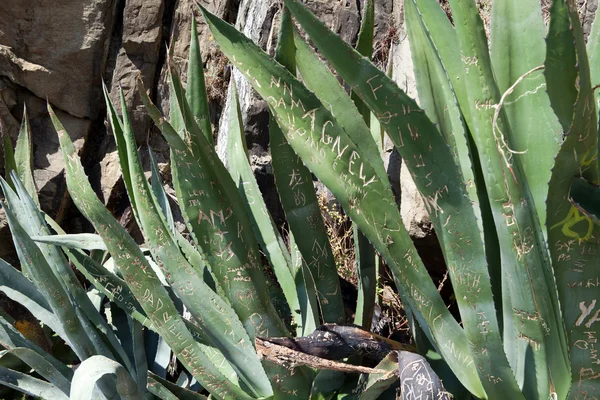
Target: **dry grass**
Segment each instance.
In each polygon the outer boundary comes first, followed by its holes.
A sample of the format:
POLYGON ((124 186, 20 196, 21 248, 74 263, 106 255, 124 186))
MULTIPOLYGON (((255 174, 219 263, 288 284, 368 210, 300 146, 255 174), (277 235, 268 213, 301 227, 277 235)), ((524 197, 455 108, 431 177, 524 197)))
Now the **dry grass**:
POLYGON ((330 209, 327 203, 326 194, 321 194, 318 198, 319 204, 331 245, 336 267, 340 276, 357 287, 357 277, 355 269, 355 253, 352 226, 349 218, 337 204, 333 204, 330 209))
POLYGON ((228 64, 228 60, 222 52, 218 51, 217 57, 215 61, 207 64, 208 69, 205 73, 207 95, 209 102, 214 102, 218 104, 224 104, 227 96, 228 86, 229 83, 226 71, 228 64))
MULTIPOLYGON (((329 206, 325 194, 321 194, 318 198, 322 214, 332 249, 338 275, 350 283, 356 288, 358 284, 356 270, 354 241, 352 224, 349 218, 337 204, 329 206)), ((408 339, 410 335, 408 322, 399 297, 396 291, 394 282, 391 272, 384 262, 380 259, 380 274, 377 291, 378 301, 381 311, 379 322, 373 329, 377 333, 390 335, 395 334, 408 339)), ((349 304, 350 308, 354 308, 356 304, 349 304)))

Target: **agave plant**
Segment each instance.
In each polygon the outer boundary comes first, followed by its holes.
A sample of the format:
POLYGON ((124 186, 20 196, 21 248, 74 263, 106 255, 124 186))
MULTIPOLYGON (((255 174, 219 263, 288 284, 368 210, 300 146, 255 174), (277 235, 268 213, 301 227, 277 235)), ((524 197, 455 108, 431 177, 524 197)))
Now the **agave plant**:
MULTIPOLYGON (((101 257, 87 255, 81 249, 105 250, 104 243, 95 235, 66 235, 58 225, 38 209, 38 201, 32 172, 31 153, 31 135, 27 116, 25 112, 16 150, 6 152, 9 168, 8 181, 0 178, 0 184, 6 203, 2 205, 7 216, 20 262, 20 271, 0 259, 0 290, 9 298, 27 308, 34 318, 2 312, 0 316, 0 341, 4 349, 0 354, 1 384, 33 396, 50 399, 74 399, 107 398, 139 399, 148 397, 150 393, 162 394, 161 398, 176 398, 182 395, 200 399, 204 397, 163 379, 170 359, 170 350, 157 335, 142 329, 147 319, 135 310, 139 307, 120 278, 100 263, 101 257), (71 267, 70 261, 97 287, 109 288, 102 293, 95 289, 86 289, 71 267), (102 299, 105 295, 124 308, 103 304, 102 299), (62 342, 68 344, 68 351, 60 353, 56 350, 62 342), (49 236, 52 231, 64 234, 60 236, 49 236), (65 245, 65 254, 55 245, 65 245)), ((8 143, 6 149, 13 150, 8 143)))
MULTIPOLYGON (((254 347, 255 336, 288 336, 291 328, 299 335, 311 333, 322 322, 344 322, 344 313, 337 275, 313 188, 305 196, 313 199, 313 243, 301 238, 289 248, 270 218, 249 164, 238 107, 232 107, 228 151, 230 171, 226 170, 213 148, 196 27, 193 22, 187 86, 185 90, 175 72, 170 73, 171 112, 168 123, 142 92, 143 100, 171 146, 173 180, 193 243, 188 242, 175 228, 167 196, 155 176, 151 184, 146 181, 137 150, 127 110, 121 93, 122 118, 118 116, 106 92, 108 117, 117 143, 124 181, 135 217, 145 236, 147 249, 140 248, 98 200, 88 182, 69 136, 50 107, 49 112, 58 133, 66 165, 67 184, 74 203, 96 228, 97 234, 68 235, 48 219, 57 235, 51 235, 44 219, 15 173, 10 176, 18 194, 13 193, 7 182, 3 184, 10 224, 17 244, 24 242, 28 247, 19 253, 26 276, 45 273, 56 283, 71 277, 63 289, 63 306, 73 296, 72 304, 75 311, 89 303, 58 245, 62 248, 69 260, 99 292, 113 303, 110 318, 104 318, 94 309, 86 310, 85 315, 96 318, 108 336, 104 339, 93 331, 95 341, 113 341, 113 347, 120 352, 127 342, 132 353, 128 355, 108 351, 99 344, 76 353, 81 361, 72 384, 69 375, 69 387, 58 387, 52 379, 41 383, 55 392, 31 391, 27 385, 3 381, 19 390, 49 398, 61 391, 75 399, 87 395, 113 397, 116 393, 125 398, 153 394, 161 398, 193 395, 154 374, 148 374, 144 353, 138 351, 142 326, 156 332, 192 376, 215 397, 241 399, 297 396, 309 398, 314 372, 306 368, 289 369, 269 362, 262 363, 254 347), (258 251, 259 243, 273 269, 286 307, 276 311, 270 298, 258 251), (11 210, 24 202, 40 226, 22 233, 19 228, 22 223, 11 210), (135 327, 128 337, 112 338, 113 330, 122 316, 127 315, 125 325, 135 327), (315 243, 320 246, 323 259, 310 262, 307 253, 315 243), (109 263, 99 263, 100 259, 81 250, 104 251, 110 255, 109 263), (62 269, 56 271, 40 266, 51 255, 62 269), (98 380, 107 374, 117 376, 116 387, 111 378, 98 380), (106 369, 90 372, 99 362, 106 369), (101 392, 92 393, 96 381, 101 392), (288 329, 283 319, 293 322, 288 329), (184 310, 191 316, 184 319, 184 310)), ((57 303, 51 314, 63 325, 79 320, 65 314, 57 303)), ((80 338, 65 337, 65 341, 75 350, 86 343, 85 331, 79 330, 80 338)), ((35 199, 35 188, 28 168, 29 191, 35 199)), ((2 264, 7 273, 20 276, 15 268, 2 264)), ((32 303, 16 298, 27 307, 33 307, 32 303)), ((43 289, 42 281, 33 283, 43 289)))
POLYGON ((468 391, 479 398, 494 398, 510 393, 523 398, 576 398, 600 391, 596 342, 598 332, 595 283, 598 278, 597 176, 598 132, 589 59, 597 58, 598 27, 594 27, 587 51, 574 2, 557 0, 552 3, 547 34, 538 1, 494 1, 490 46, 474 0, 450 0, 454 27, 435 0, 406 0, 406 16, 422 108, 367 59, 336 36, 298 1, 283 1, 323 55, 381 123, 403 157, 428 208, 448 266, 461 317, 461 324, 450 314, 425 269, 403 225, 369 129, 340 86, 305 54, 305 43, 295 35, 296 59, 302 82, 230 26, 202 9, 219 47, 267 102, 287 141, 309 169, 333 192, 339 202, 392 269, 400 295, 423 344, 436 350, 468 391))
POLYGON ((600 23, 595 25, 586 49, 573 0, 554 0, 547 35, 537 1, 494 0, 490 48, 474 0, 451 0, 454 27, 435 0, 405 0, 406 20, 417 79, 421 107, 367 59, 371 49, 373 1, 368 3, 357 51, 333 34, 299 2, 286 0, 275 61, 227 23, 201 9, 221 50, 271 106, 271 143, 276 184, 291 232, 288 245, 268 214, 249 166, 238 105, 230 109, 227 170, 214 151, 195 23, 193 27, 186 89, 172 68, 170 76, 171 102, 168 120, 142 91, 145 107, 171 147, 171 166, 177 198, 193 243, 175 230, 168 201, 160 184, 146 181, 123 99, 121 118, 106 95, 109 119, 118 147, 124 182, 148 250, 139 247, 94 195, 68 135, 50 108, 65 158, 68 189, 76 206, 95 227, 97 236, 66 235, 37 209, 32 179, 23 144, 17 148, 11 183, 2 182, 7 213, 26 278, 9 265, 0 264, 0 271, 11 276, 1 287, 68 342, 81 363, 75 374, 13 328, 9 317, 0 320, 5 331, 3 345, 39 373, 44 380, 11 371, 5 384, 42 396, 146 396, 151 393, 161 398, 200 396, 147 373, 144 355, 137 352, 142 326, 158 333, 184 367, 216 399, 357 397, 363 399, 396 397, 394 383, 399 375, 403 398, 418 394, 446 396, 422 357, 403 352, 385 357, 374 369, 359 369, 339 362, 332 371, 315 372, 314 367, 332 368, 333 363, 313 356, 338 351, 337 358, 350 355, 340 347, 317 347, 339 337, 359 347, 395 350, 401 346, 352 328, 319 324, 344 322, 337 275, 311 183, 313 172, 335 195, 355 224, 361 295, 356 322, 367 328, 375 296, 373 246, 391 268, 420 353, 426 356, 448 389, 458 397, 496 398, 508 394, 528 399, 585 398, 600 392, 596 342, 599 316, 594 292, 598 278, 598 137, 593 88, 600 23), (402 223, 381 158, 381 127, 367 125, 372 113, 402 155, 429 210, 449 271, 460 312, 460 323, 449 313, 402 223), (55 244, 100 292, 114 303, 113 327, 94 307, 55 244), (351 90, 350 97, 301 36, 295 34, 288 9, 351 90), (114 338, 117 310, 135 330, 114 338), (110 254, 113 271, 84 251, 102 249, 110 254), (259 248, 264 254, 279 285, 271 285, 263 271, 259 248), (285 307, 275 307, 270 297, 284 298, 285 307), (43 369, 48 363, 59 365, 58 372, 43 369), (359 379, 343 372, 365 372, 359 379), (51 236, 46 220, 59 235, 51 236))

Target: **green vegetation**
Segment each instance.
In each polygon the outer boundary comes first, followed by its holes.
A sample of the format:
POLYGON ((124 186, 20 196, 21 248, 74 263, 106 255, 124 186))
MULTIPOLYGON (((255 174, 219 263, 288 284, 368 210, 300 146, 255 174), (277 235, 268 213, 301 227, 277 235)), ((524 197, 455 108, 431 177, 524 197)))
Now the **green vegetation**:
MULTIPOLYGON (((312 173, 329 188, 353 222, 360 296, 356 322, 368 329, 376 297, 377 252, 391 269, 417 348, 456 398, 577 399, 600 392, 598 281, 600 277, 598 126, 594 89, 600 75, 600 21, 595 23, 586 48, 574 0, 554 0, 547 29, 537 0, 494 0, 488 39, 474 0, 450 0, 453 26, 436 0, 405 0, 405 13, 421 107, 371 62, 373 2, 369 1, 356 51, 295 0, 286 0, 275 60, 230 25, 200 8, 220 49, 268 103, 272 113, 270 138, 277 189, 289 224, 289 239, 281 234, 268 213, 249 164, 239 106, 230 111, 226 169, 214 149, 195 23, 193 27, 186 88, 171 69, 169 118, 164 117, 142 90, 146 110, 170 145, 174 187, 193 244, 175 230, 170 206, 154 167, 152 184, 145 178, 124 101, 120 118, 106 93, 108 117, 117 143, 125 186, 148 249, 140 248, 94 195, 68 134, 49 107, 65 159, 68 190, 76 207, 95 227, 97 234, 67 235, 38 209, 31 168, 29 128, 25 117, 17 149, 6 157, 13 172, 1 182, 6 212, 21 263, 21 272, 0 260, 0 290, 26 308, 72 350, 68 361, 51 355, 31 332, 36 326, 0 316, 1 361, 15 356, 29 367, 24 372, 1 364, 0 383, 43 398, 205 398, 147 370, 167 345, 185 369, 215 399, 395 398, 397 361, 392 355, 384 358, 370 375, 320 371, 304 366, 285 367, 260 357, 255 339, 309 335, 322 323, 344 323, 343 303, 334 255, 312 183, 312 173), (404 160, 427 206, 444 255, 460 314, 460 322, 450 313, 419 256, 401 220, 381 157, 381 128, 391 138, 404 160), (293 27, 292 16, 351 90, 350 96, 293 27), (273 286, 261 263, 261 250, 279 283, 273 286), (88 292, 70 267, 72 263, 95 288, 88 292), (275 307, 272 297, 285 299, 285 306, 275 307), (380 122, 370 127, 371 113, 380 122)), ((412 384, 400 369, 401 387, 412 384)), ((414 360, 408 352, 401 352, 398 358, 414 360)))

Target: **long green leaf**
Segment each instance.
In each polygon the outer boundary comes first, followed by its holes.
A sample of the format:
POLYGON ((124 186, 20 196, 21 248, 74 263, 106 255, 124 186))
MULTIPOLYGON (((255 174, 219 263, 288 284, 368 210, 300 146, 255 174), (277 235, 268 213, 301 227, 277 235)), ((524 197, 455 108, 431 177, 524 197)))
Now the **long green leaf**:
POLYGON ((17 169, 15 160, 14 155, 14 151, 11 140, 10 135, 5 133, 3 136, 3 141, 4 163, 5 177, 12 188, 12 182, 10 179, 10 171, 16 171, 17 169))
POLYGON ((380 374, 371 374, 367 375, 364 383, 364 387, 360 393, 359 400, 375 400, 379 398, 379 396, 393 384, 398 381, 398 357, 397 352, 394 351, 387 356, 381 361, 377 365, 374 369, 386 371, 388 373, 380 374))
MULTIPOLYGON (((83 275, 102 293, 108 297, 111 301, 129 314, 135 320, 147 328, 156 331, 157 329, 136 300, 127 283, 90 257, 80 252, 66 250, 70 260, 83 275)), ((235 377, 235 372, 220 353, 213 348, 207 345, 209 341, 205 334, 197 326, 186 320, 184 320, 185 325, 204 352, 211 355, 213 362, 217 365, 219 370, 226 376, 231 377, 235 377)))
MULTIPOLYGON (((52 310, 61 323, 69 344, 81 360, 85 360, 94 353, 93 346, 80 321, 76 314, 68 294, 66 293, 40 250, 21 226, 10 206, 3 206, 17 250, 18 255, 23 269, 41 291, 52 310)), ((0 181, 5 195, 16 197, 15 193, 9 194, 11 190, 3 179, 0 181)))
POLYGON ((128 114, 123 93, 121 93, 121 101, 123 116, 123 130, 117 125, 113 126, 113 134, 122 138, 117 142, 124 143, 126 147, 119 147, 119 151, 127 154, 120 159, 127 159, 129 167, 127 171, 132 174, 125 179, 128 192, 137 208, 138 220, 154 258, 160 264, 171 287, 215 346, 222 352, 237 372, 240 377, 256 396, 265 397, 272 395, 270 383, 254 350, 253 344, 233 309, 205 283, 200 271, 187 262, 181 253, 166 221, 161 213, 158 201, 153 197, 150 186, 146 180, 136 148, 135 140, 128 114), (228 335, 223 335, 223 331, 228 331, 228 335))
POLYGON ((117 383, 116 390, 122 400, 142 400, 143 398, 141 390, 145 388, 138 388, 135 381, 124 367, 118 363, 105 357, 99 356, 94 356, 89 358, 80 364, 75 372, 71 387, 70 400, 89 400, 93 398, 93 393, 96 382, 108 374, 114 374, 117 379, 117 383))
POLYGON ((160 377, 150 372, 148 380, 148 390, 154 394, 164 399, 183 400, 207 400, 206 396, 181 387, 160 377))
POLYGON ((10 353, 19 358, 46 379, 56 386, 66 394, 69 393, 71 381, 73 374, 72 370, 61 362, 24 336, 2 318, 0 318, 0 341, 3 347, 10 353))
MULTIPOLYGON (((423 66, 415 69, 419 93, 423 93, 422 106, 427 109, 426 101, 432 100, 438 110, 434 113, 429 112, 430 117, 444 122, 439 125, 441 132, 451 146, 453 153, 458 160, 471 198, 480 205, 484 237, 485 248, 498 322, 500 329, 504 329, 503 309, 512 309, 509 296, 502 296, 501 264, 498 241, 486 191, 478 155, 469 132, 462 133, 465 129, 459 119, 454 105, 456 100, 469 130, 472 125, 471 111, 464 80, 464 65, 461 59, 457 35, 445 12, 436 0, 416 0, 419 18, 422 22, 430 40, 426 47, 433 46, 451 83, 455 97, 449 94, 447 87, 443 80, 436 79, 437 84, 429 87, 421 88, 423 78, 430 81, 428 69, 423 66), (430 93, 431 89, 437 91, 442 91, 442 93, 430 93), (443 99, 448 98, 447 103, 443 99)), ((413 54, 413 62, 417 63, 415 58, 426 49, 416 45, 413 54)), ((512 352, 515 346, 505 337, 505 350, 512 352)), ((433 56, 433 65, 439 67, 433 56)), ((439 72, 439 68, 433 68, 439 72)))
POLYGON ((150 322, 133 294, 125 281, 88 256, 81 252, 65 249, 66 254, 75 267, 93 284, 96 289, 100 291, 105 295, 113 302, 126 311, 134 318, 140 322, 150 325, 150 322))
MULTIPOLYGON (((587 52, 589 59, 592 86, 594 88, 594 98, 596 98, 600 92, 600 87, 598 86, 600 83, 600 15, 600 8, 596 8, 596 13, 588 39, 587 44, 587 52)), ((596 110, 598 110, 598 104, 596 104, 596 110)))
MULTIPOLYGON (((64 255, 55 246, 39 243, 38 246, 44 255, 48 264, 60 282, 66 292, 72 297, 76 312, 82 311, 93 325, 85 328, 86 333, 93 342, 98 354, 102 354, 110 357, 114 357, 132 371, 132 366, 110 327, 98 312, 91 302, 78 279, 68 263, 64 255), (104 342, 98 335, 104 336, 110 344, 111 349, 106 348, 104 342)), ((13 176, 13 182, 20 200, 20 205, 23 212, 18 217, 29 235, 48 235, 50 231, 43 215, 39 210, 18 177, 13 176)))
POLYGON ((83 233, 79 234, 48 235, 40 236, 32 236, 31 238, 36 242, 56 245, 57 246, 62 246, 75 249, 88 250, 102 250, 106 251, 107 249, 101 237, 96 234, 83 233))
MULTIPOLYGON (((434 41, 432 33, 440 24, 440 18, 434 14, 439 6, 434 2, 416 0, 412 0, 406 7, 405 20, 410 43, 420 104, 430 119, 437 127, 450 147, 456 163, 460 168, 471 201, 479 203, 480 199, 477 194, 471 154, 468 143, 468 132, 459 107, 454 83, 460 83, 459 79, 450 79, 450 72, 445 65, 452 64, 452 60, 447 60, 448 56, 441 51, 434 41), (426 21, 435 22, 432 29, 425 25, 426 21), (446 59, 442 58, 445 54, 446 59)), ((476 217, 480 219, 479 211, 475 209, 476 217)), ((441 42, 444 46, 452 41, 445 39, 449 42, 441 42)), ((440 33, 448 33, 445 29, 440 33)))
MULTIPOLYGON (((249 161, 245 139, 245 134, 237 92, 234 81, 232 81, 231 102, 226 146, 227 152, 227 161, 228 169, 241 195, 245 200, 255 236, 271 265, 290 308, 292 316, 299 326, 300 332, 304 329, 299 300, 292 272, 291 256, 267 208, 255 178, 249 161)), ((313 321, 312 328, 314 329, 318 324, 313 321)))
MULTIPOLYGON (((445 256, 457 296, 466 333, 470 341, 472 355, 483 385, 492 393, 498 391, 497 387, 504 387, 513 392, 517 387, 509 365, 503 354, 487 267, 487 260, 482 246, 477 213, 468 197, 464 179, 444 139, 423 111, 384 74, 366 60, 362 59, 299 4, 285 1, 311 38, 340 74, 361 96, 378 117, 406 162, 429 211, 445 256), (492 353, 498 355, 496 362, 489 363, 486 352, 495 349, 492 353), (491 381, 488 376, 501 377, 491 381), (477 302, 473 294, 477 292, 477 302)), ((479 393, 480 389, 461 372, 458 379, 474 393, 479 393)), ((455 371, 459 371, 447 351, 441 347, 438 339, 441 353, 455 371)))
MULTIPOLYGON (((296 61, 303 80, 307 88, 314 92, 321 102, 328 106, 330 112, 335 118, 336 123, 340 125, 352 141, 376 171, 379 179, 383 182, 389 182, 383 162, 380 150, 374 141, 364 117, 338 81, 325 64, 323 64, 317 55, 297 33, 293 36, 296 49, 296 61)), ((356 53, 356 57, 362 58, 360 54, 356 53)), ((322 131, 323 135, 327 127, 322 131)), ((306 108, 307 113, 310 108, 306 108)))
POLYGON ((542 18, 540 2, 536 0, 502 0, 493 2, 491 29, 491 60, 499 90, 504 93, 515 84, 514 90, 504 99, 503 108, 506 112, 507 119, 513 133, 512 139, 513 151, 518 152, 513 156, 520 159, 523 169, 523 173, 528 183, 541 225, 545 227, 546 201, 551 169, 562 138, 562 129, 551 107, 546 89, 546 82, 542 71, 527 73, 544 64, 546 27, 542 18))
MULTIPOLYGON (((389 185, 382 182, 374 168, 364 158, 344 130, 334 123, 335 119, 319 100, 288 72, 230 26, 202 9, 211 30, 221 49, 247 77, 261 96, 267 100, 289 142, 304 162, 334 194, 349 215, 390 264, 396 275, 399 291, 406 306, 414 310, 422 326, 432 326, 431 339, 437 343, 450 364, 456 369, 465 383, 474 393, 484 394, 472 361, 465 335, 448 311, 426 271, 402 222, 389 185), (290 90, 284 93, 283 81, 290 90), (280 85, 269 83, 282 81, 280 85)), ((432 187, 438 194, 432 200, 437 200, 446 193, 444 187, 432 187)), ((299 4, 286 1, 286 5, 296 14, 299 4)), ((319 34, 331 41, 328 31, 319 29, 319 34)), ((335 47, 345 52, 349 51, 336 43, 335 47)), ((441 172, 446 178, 448 163, 441 172)), ((414 104, 411 109, 415 114, 418 109, 414 104)), ((455 189, 448 186, 448 190, 453 193, 455 189)), ((384 118, 388 114, 380 113, 380 117, 384 118)), ((462 200, 452 198, 456 204, 462 200)), ((456 236, 449 239, 456 242, 456 236)), ((348 67, 355 69, 351 62, 348 67)), ((444 151, 451 157, 445 146, 444 151)))
POLYGON ((370 330, 373 319, 377 297, 378 261, 378 256, 375 250, 367 238, 359 231, 357 226, 353 223, 353 229, 355 256, 355 265, 358 283, 358 293, 354 323, 361 326, 366 330, 370 330))
POLYGON ((177 165, 178 175, 174 176, 174 181, 182 209, 195 240, 209 257, 213 270, 237 313, 252 338, 258 332, 285 332, 282 322, 277 316, 264 290, 264 277, 260 269, 256 244, 244 205, 234 184, 213 150, 203 146, 204 154, 200 157, 194 157, 169 123, 165 121, 148 97, 142 93, 142 98, 151 116, 171 146, 173 163, 177 165), (263 320, 258 326, 251 318, 257 312, 263 320), (234 200, 227 203, 226 198, 234 200), (221 204, 228 204, 227 209, 221 204), (212 171, 218 166, 218 171, 212 171))
POLYGON ((218 371, 193 338, 169 297, 166 291, 162 286, 136 243, 110 214, 99 201, 88 182, 74 147, 64 128, 52 110, 48 108, 59 138, 66 166, 68 188, 75 205, 89 219, 105 242, 123 277, 156 329, 165 339, 179 359, 204 386, 221 398, 248 398, 244 391, 234 385, 218 371))
POLYGON ((65 333, 62 324, 54 313, 45 298, 32 282, 27 279, 23 274, 0 258, 0 290, 5 293, 8 297, 27 308, 40 322, 48 326, 64 340, 68 342, 68 338, 65 333))
MULTIPOLYGON (((256 336, 285 335, 287 330, 278 315, 269 297, 258 255, 258 248, 245 207, 233 181, 212 147, 207 143, 193 150, 202 152, 194 155, 188 146, 170 124, 163 117, 143 91, 142 99, 151 117, 171 146, 171 152, 174 176, 173 180, 185 220, 196 242, 207 256, 213 272, 251 339, 256 336)), ((274 372, 267 371, 272 379, 286 380, 285 390, 295 391, 300 398, 303 392, 308 390, 308 383, 303 374, 295 374, 278 366, 274 372)), ((199 141, 205 140, 202 136, 195 136, 199 141)), ((173 85, 177 86, 177 80, 173 78, 173 85)), ((283 388, 279 385, 275 390, 283 388)))
MULTIPOLYGON (((430 30, 423 24, 424 20, 416 1, 411 1, 406 6, 405 16, 421 104, 429 117, 438 127, 451 149, 455 161, 460 167, 464 179, 467 183, 467 194, 474 204, 480 203, 477 191, 468 142, 467 129, 462 119, 453 87, 437 48, 431 39, 430 30)), ((488 289, 481 297, 485 297, 489 303, 488 310, 494 312, 491 316, 491 323, 486 323, 486 329, 476 328, 470 333, 479 336, 476 342, 482 342, 481 348, 495 348, 495 352, 487 353, 473 349, 474 357, 478 358, 480 363, 488 367, 481 370, 480 375, 483 381, 486 375, 498 376, 496 371, 500 370, 505 374, 501 379, 517 391, 514 379, 503 350, 499 325, 497 321, 493 293, 488 289), (485 362, 486 358, 494 360, 485 362)), ((452 279, 455 291, 469 293, 471 284, 468 280, 460 280, 452 279)), ((464 296, 458 295, 458 301, 462 317, 474 311, 460 299, 464 296)), ((478 223, 478 231, 482 234, 483 221, 479 209, 473 209, 478 223)), ((481 279, 485 279, 485 288, 491 287, 490 277, 482 270, 481 279)), ((438 6, 421 2, 423 8, 431 14, 432 8, 438 6)), ((471 315, 471 323, 479 324, 478 315, 471 315)), ((475 252, 480 258, 486 257, 481 248, 475 252)), ((444 226, 437 229, 448 229, 444 226)), ((509 389, 496 389, 500 391, 509 389)))
POLYGON ((148 146, 148 152, 150 157, 150 161, 152 174, 151 185, 153 193, 158 202, 163 216, 166 220, 171 232, 175 232, 175 224, 172 212, 166 192, 163 186, 155 156, 151 148, 148 146))
POLYGON ((553 109, 562 127, 564 132, 568 132, 573 120, 574 108, 578 96, 577 83, 577 54, 576 49, 573 45, 573 37, 572 28, 565 0, 553 1, 550 11, 549 34, 546 42, 547 48, 544 73, 547 81, 547 92, 553 109))
MULTIPOLYGON (((600 182, 598 171, 598 141, 597 120, 587 55, 581 27, 575 2, 556 0, 552 6, 549 36, 562 37, 562 41, 557 40, 549 44, 547 65, 558 62, 563 63, 564 67, 571 66, 578 82, 576 102, 574 108, 569 95, 554 98, 552 104, 555 110, 572 108, 572 120, 565 132, 566 136, 557 156, 550 181, 547 208, 548 245, 551 255, 568 338, 568 348, 571 366, 570 376, 563 377, 571 383, 569 399, 581 398, 591 393, 600 393, 600 370, 598 363, 596 338, 600 336, 599 309, 597 304, 598 292, 596 283, 600 281, 599 249, 600 227, 571 203, 569 193, 574 179, 581 178, 597 186, 600 182), (555 55, 570 46, 576 57, 576 67, 572 67, 573 59, 554 60, 555 55), (567 32, 565 26, 572 27, 567 32)), ((555 85, 554 90, 560 90, 566 82, 558 79, 558 75, 547 75, 549 94, 550 87, 555 85)))
MULTIPOLYGON (((72 371, 58 360, 51 357, 53 360, 47 360, 44 354, 33 350, 27 347, 19 347, 9 350, 2 351, 3 354, 9 354, 17 357, 28 365, 37 373, 54 385, 65 394, 69 393, 71 383, 70 379, 73 375, 72 371), (69 375, 65 375, 64 371, 60 371, 65 369, 69 375)), ((29 343, 27 345, 29 346, 33 343, 29 343)))
POLYGON ((39 207, 40 204, 33 174, 33 150, 30 125, 26 107, 24 107, 22 121, 17 142, 14 153, 14 159, 17 173, 21 181, 37 206, 39 207))
POLYGON ((45 399, 62 400, 67 400, 70 398, 62 392, 59 388, 49 383, 26 374, 0 366, 0 384, 1 384, 29 395, 45 399))
MULTIPOLYGON (((358 284, 358 296, 354 323, 361 326, 366 330, 370 330, 373 316, 374 308, 377 298, 378 256, 373 247, 368 240, 353 223, 353 230, 355 253, 355 261, 358 284)), ((363 56, 370 59, 373 51, 374 27, 374 0, 369 0, 366 4, 358 39, 356 49, 363 56)), ((371 116, 371 112, 367 106, 360 98, 359 94, 352 92, 351 98, 362 115, 366 124, 370 129, 371 116)), ((376 146, 381 149, 381 142, 376 146)))
POLYGON ((450 0, 453 16, 464 22, 456 26, 462 58, 465 65, 465 79, 471 112, 471 124, 473 137, 476 144, 484 176, 501 251, 503 285, 508 289, 502 296, 510 296, 512 310, 504 308, 504 315, 513 322, 504 324, 504 338, 511 336, 517 348, 517 355, 511 360, 520 363, 513 368, 525 371, 524 384, 525 396, 546 399, 552 387, 560 396, 564 396, 567 390, 565 377, 569 375, 569 367, 564 330, 544 236, 535 207, 530 207, 534 202, 520 160, 512 155, 517 135, 526 133, 512 131, 505 110, 499 108, 501 97, 493 72, 483 25, 474 1, 464 1, 450 0))
MULTIPOLYGON (((129 317, 128 319, 132 341, 133 359, 135 367, 136 373, 135 377, 136 383, 139 388, 146 388, 148 383, 148 365, 144 342, 144 330, 143 325, 129 317)), ((172 354, 169 350, 169 356, 172 354)))
POLYGON ((191 35, 188 66, 187 81, 185 95, 193 116, 209 143, 213 144, 213 138, 206 89, 202 60, 200 50, 199 40, 195 17, 192 17, 191 30, 191 35))
MULTIPOLYGON (((309 291, 314 283, 317 293, 317 297, 324 322, 340 323, 344 321, 343 303, 339 281, 331 248, 312 181, 312 175, 291 147, 272 116, 270 126, 270 145, 275 181, 288 224, 307 268, 304 278, 305 286, 309 291), (312 235, 305 235, 308 230, 312 235)), ((276 59, 283 63, 294 76, 298 59, 295 55, 295 42, 291 17, 288 10, 284 9, 278 43, 276 59)))

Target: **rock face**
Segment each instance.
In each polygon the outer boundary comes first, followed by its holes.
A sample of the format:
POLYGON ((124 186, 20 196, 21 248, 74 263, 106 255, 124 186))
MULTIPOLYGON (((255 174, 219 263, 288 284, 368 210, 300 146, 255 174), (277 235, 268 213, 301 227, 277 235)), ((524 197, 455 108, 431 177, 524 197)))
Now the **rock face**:
POLYGON ((41 7, 33 0, 4 0, 0 6, 0 75, 7 77, 14 83, 26 88, 34 94, 76 117, 85 118, 95 117, 99 110, 95 104, 100 98, 100 84, 107 53, 107 46, 113 22, 116 2, 112 0, 88 0, 84 1, 62 0, 53 1, 51 6, 41 7))

